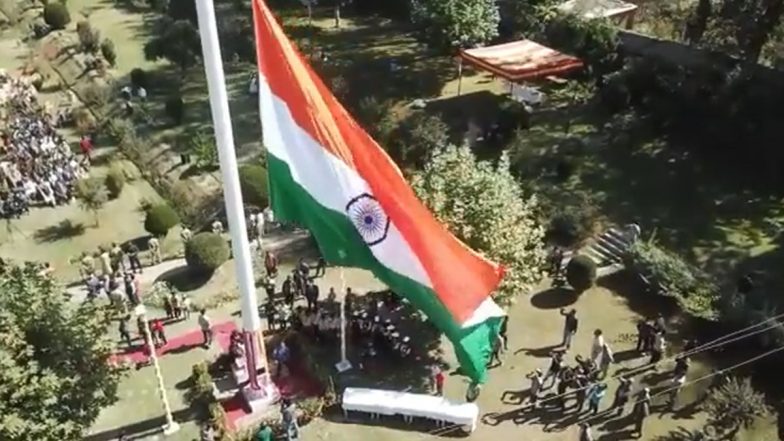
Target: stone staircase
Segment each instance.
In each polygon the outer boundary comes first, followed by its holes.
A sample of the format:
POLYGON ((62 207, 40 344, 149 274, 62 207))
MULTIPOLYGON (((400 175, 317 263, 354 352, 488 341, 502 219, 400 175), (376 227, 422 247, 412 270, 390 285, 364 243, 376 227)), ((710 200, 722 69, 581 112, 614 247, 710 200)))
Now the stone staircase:
POLYGON ((590 239, 588 243, 576 252, 569 251, 564 254, 563 266, 576 254, 584 255, 588 257, 596 263, 600 277, 619 270, 623 268, 623 257, 632 244, 621 229, 615 227, 611 227, 597 237, 590 239))

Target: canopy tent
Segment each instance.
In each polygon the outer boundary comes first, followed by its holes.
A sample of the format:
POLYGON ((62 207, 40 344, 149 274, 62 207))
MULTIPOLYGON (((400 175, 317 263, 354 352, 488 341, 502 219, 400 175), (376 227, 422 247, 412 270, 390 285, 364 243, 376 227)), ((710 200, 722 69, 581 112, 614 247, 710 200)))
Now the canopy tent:
MULTIPOLYGON (((529 40, 522 40, 493 46, 465 50, 461 50, 459 56, 460 65, 459 69, 460 78, 462 78, 462 62, 465 61, 475 66, 490 72, 513 83, 528 80, 543 78, 548 76, 564 74, 581 68, 583 64, 581 60, 575 57, 562 53, 529 40)), ((460 85, 458 85, 458 95, 460 92, 460 85)))
POLYGON ((625 22, 625 26, 628 30, 633 26, 634 18, 638 6, 621 0, 568 0, 557 7, 561 12, 570 13, 586 19, 595 19, 599 18, 608 19, 619 25, 625 22))

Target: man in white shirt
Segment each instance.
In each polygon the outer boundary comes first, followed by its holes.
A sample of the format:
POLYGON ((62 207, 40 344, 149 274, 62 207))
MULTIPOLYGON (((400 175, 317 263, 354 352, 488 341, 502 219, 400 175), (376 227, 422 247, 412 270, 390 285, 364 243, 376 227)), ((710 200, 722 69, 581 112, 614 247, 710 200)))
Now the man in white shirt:
POLYGON ((202 309, 198 318, 198 323, 203 335, 204 343, 203 343, 205 347, 209 348, 212 342, 212 336, 211 321, 207 315, 205 309, 202 309))

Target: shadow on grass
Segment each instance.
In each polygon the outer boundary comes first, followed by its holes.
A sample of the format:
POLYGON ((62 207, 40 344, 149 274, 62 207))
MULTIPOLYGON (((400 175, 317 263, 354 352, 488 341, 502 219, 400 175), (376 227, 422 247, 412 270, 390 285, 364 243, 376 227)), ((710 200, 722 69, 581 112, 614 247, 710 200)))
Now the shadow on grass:
POLYGON ((186 266, 178 267, 162 274, 154 282, 163 281, 167 282, 172 285, 172 287, 181 292, 186 292, 198 289, 206 284, 212 276, 212 274, 199 273, 192 271, 186 266))
POLYGON ((54 225, 42 228, 38 230, 34 233, 34 237, 37 242, 42 243, 56 242, 60 240, 67 239, 82 235, 85 231, 85 227, 83 223, 74 223, 70 220, 66 219, 54 225))
MULTIPOLYGON (((107 430, 99 433, 88 435, 83 438, 84 441, 113 441, 119 438, 123 434, 127 435, 125 439, 130 440, 144 439, 161 433, 162 428, 166 423, 166 419, 163 415, 159 417, 152 418, 139 422, 114 429, 107 430)), ((175 421, 182 422, 190 420, 193 415, 193 411, 188 408, 180 410, 174 411, 172 415, 175 421)))
POLYGON ((531 305, 539 309, 556 309, 565 307, 573 304, 580 298, 580 293, 571 289, 560 287, 555 287, 538 293, 531 298, 531 305))

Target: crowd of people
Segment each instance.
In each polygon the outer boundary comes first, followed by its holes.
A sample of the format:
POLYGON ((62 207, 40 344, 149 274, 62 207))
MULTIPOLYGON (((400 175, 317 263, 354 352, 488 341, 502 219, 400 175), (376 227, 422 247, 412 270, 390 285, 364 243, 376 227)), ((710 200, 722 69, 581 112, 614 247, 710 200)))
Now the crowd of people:
MULTIPOLYGON (((2 148, 0 163, 0 216, 7 218, 17 218, 28 212, 31 206, 38 205, 56 206, 71 201, 76 181, 86 176, 89 161, 80 161, 72 152, 68 144, 56 129, 57 119, 45 111, 38 101, 36 89, 23 78, 18 79, 0 72, 0 103, 3 109, 2 148)), ((82 139, 82 146, 92 150, 92 141, 88 136, 82 139)))

